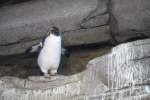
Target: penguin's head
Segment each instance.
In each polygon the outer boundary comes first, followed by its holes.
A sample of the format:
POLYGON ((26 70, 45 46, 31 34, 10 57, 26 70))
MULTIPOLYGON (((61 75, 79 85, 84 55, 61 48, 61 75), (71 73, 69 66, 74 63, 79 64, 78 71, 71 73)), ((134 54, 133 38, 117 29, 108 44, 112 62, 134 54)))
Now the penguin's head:
POLYGON ((60 32, 58 28, 54 26, 50 28, 50 33, 49 31, 48 35, 52 34, 56 36, 60 36, 60 32))

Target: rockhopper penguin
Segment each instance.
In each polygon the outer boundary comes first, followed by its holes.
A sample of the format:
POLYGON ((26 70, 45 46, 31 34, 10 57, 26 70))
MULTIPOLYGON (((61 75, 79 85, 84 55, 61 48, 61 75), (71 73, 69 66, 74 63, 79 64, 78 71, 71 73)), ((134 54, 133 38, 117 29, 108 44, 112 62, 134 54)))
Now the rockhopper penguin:
POLYGON ((61 35, 58 28, 56 27, 52 27, 52 28, 49 33, 47 37, 46 37, 41 50, 38 56, 38 57, 37 61, 39 66, 41 70, 44 74, 44 76, 49 77, 50 75, 54 75, 56 74, 60 63, 61 51, 61 35))
POLYGON ((61 56, 61 54, 66 56, 69 57, 70 53, 64 48, 62 48, 62 41, 61 34, 58 28, 56 27, 52 27, 50 30, 50 32, 48 32, 48 36, 44 38, 41 42, 35 45, 34 45, 28 49, 26 50, 26 54, 30 55, 28 54, 38 53, 38 57, 37 62, 41 70, 44 74, 45 77, 50 77, 50 75, 56 75, 60 62, 61 56))

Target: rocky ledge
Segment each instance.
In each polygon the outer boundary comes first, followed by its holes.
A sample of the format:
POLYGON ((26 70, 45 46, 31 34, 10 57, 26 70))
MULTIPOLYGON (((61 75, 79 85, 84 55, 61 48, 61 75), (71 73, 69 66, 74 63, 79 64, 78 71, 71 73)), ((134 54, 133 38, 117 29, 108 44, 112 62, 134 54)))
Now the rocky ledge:
POLYGON ((113 48, 111 52, 103 56, 96 58, 92 60, 87 64, 87 68, 81 73, 69 76, 54 76, 50 79, 46 79, 41 76, 38 77, 34 76, 29 77, 26 79, 21 79, 14 77, 9 77, 5 76, 0 78, 0 99, 3 100, 45 100, 49 99, 56 100, 149 100, 150 98, 150 77, 149 73, 150 71, 149 64, 150 58, 149 60, 150 39, 146 39, 119 45, 113 48))

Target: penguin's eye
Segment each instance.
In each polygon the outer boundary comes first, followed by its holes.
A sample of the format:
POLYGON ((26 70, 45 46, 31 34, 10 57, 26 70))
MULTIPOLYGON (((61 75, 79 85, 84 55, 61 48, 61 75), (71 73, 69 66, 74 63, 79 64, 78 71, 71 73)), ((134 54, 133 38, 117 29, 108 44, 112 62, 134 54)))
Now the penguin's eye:
POLYGON ((54 32, 55 34, 59 34, 59 32, 54 32))
POLYGON ((55 35, 59 35, 59 32, 54 32, 55 35))

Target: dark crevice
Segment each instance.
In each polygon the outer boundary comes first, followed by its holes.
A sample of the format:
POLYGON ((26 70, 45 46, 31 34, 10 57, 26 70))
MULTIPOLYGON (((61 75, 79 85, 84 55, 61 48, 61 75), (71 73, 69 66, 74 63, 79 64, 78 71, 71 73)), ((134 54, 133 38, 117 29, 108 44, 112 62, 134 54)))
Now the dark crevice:
POLYGON ((90 29, 97 28, 105 26, 108 26, 108 24, 102 24, 104 25, 93 26, 87 27, 81 26, 80 30, 81 29, 90 29))
POLYGON ((98 28, 99 26, 99 28, 107 25, 108 24, 105 24, 96 26, 90 27, 88 27, 88 28, 80 26, 80 28, 72 30, 62 31, 63 34, 64 32, 64 34, 69 32, 73 32, 78 31, 85 29, 91 29, 98 28))
MULTIPOLYGON (((109 41, 103 41, 105 42, 93 43, 89 44, 85 44, 70 46, 66 46, 64 47, 70 51, 70 52, 78 50, 86 50, 89 49, 87 50, 94 49, 108 47, 112 47, 116 45, 114 45, 109 41)), ((18 54, 4 55, 0 55, 0 63, 4 62, 8 62, 8 60, 4 60, 8 58, 13 58, 17 56, 19 57, 16 59, 28 58, 30 56, 30 58, 35 58, 35 56, 39 55, 37 53, 33 53, 32 55, 27 55, 24 53, 20 53, 18 54)))
POLYGON ((42 37, 38 37, 30 39, 32 38, 24 38, 17 41, 5 44, 0 44, 0 46, 9 46, 16 45, 20 43, 24 43, 33 41, 42 39, 44 36, 42 37))
POLYGON ((110 41, 105 41, 103 42, 96 43, 86 44, 77 45, 75 46, 69 46, 64 48, 66 48, 70 51, 83 50, 90 49, 88 50, 93 49, 101 48, 110 47, 114 47, 113 43, 112 45, 110 41))
POLYGON ((149 59, 150 57, 150 56, 146 56, 146 54, 144 57, 140 58, 135 58, 129 61, 141 61, 145 59, 149 59))
POLYGON ((94 19, 99 16, 107 15, 108 13, 109 12, 105 12, 98 14, 94 16, 88 17, 90 18, 85 18, 81 21, 80 26, 83 22, 84 23, 90 20, 94 19))
MULTIPOLYGON (((118 32, 113 32, 113 29, 116 29, 114 27, 116 26, 110 25, 110 32, 111 40, 114 45, 116 45, 120 44, 120 43, 116 38, 115 34, 118 34, 118 32)), ((111 19, 109 20, 114 20, 116 19, 112 16, 114 15, 111 15, 111 19)), ((117 22, 116 20, 115 22, 117 22)), ((116 25, 117 25, 117 24, 116 23, 116 25)))
POLYGON ((118 34, 118 30, 117 28, 114 33, 114 29, 119 26, 115 26, 118 25, 116 20, 112 13, 112 0, 108 0, 110 1, 107 3, 107 11, 109 14, 109 18, 108 23, 110 26, 110 31, 111 41, 114 45, 118 45, 119 43, 120 42, 116 39, 115 34, 118 34), (115 23, 113 26, 112 23, 115 23), (113 21, 115 22, 112 22, 113 21))
POLYGON ((38 38, 25 40, 23 39, 21 39, 18 41, 13 42, 5 44, 0 44, 1 48, 3 46, 10 46, 17 45, 17 44, 29 42, 41 39, 43 38, 41 37, 38 38))
POLYGON ((129 38, 122 42, 119 43, 122 43, 131 42, 139 40, 148 39, 150 38, 149 36, 142 36, 144 35, 140 36, 136 35, 138 36, 136 36, 129 38))
POLYGON ((150 31, 145 31, 147 30, 141 31, 135 29, 131 29, 130 28, 129 33, 133 33, 136 34, 137 38, 138 37, 150 38, 150 34, 149 36, 150 31), (147 36, 147 34, 148 34, 148 35, 147 36))
MULTIPOLYGON (((111 41, 102 41, 104 42, 100 42, 88 44, 75 45, 71 46, 66 46, 64 47, 70 51, 70 52, 73 51, 79 50, 90 49, 102 48, 107 47, 112 47, 116 46, 112 44, 111 41)), ((14 56, 19 56, 21 57, 19 58, 24 58, 28 57, 24 54, 26 53, 21 53, 19 54, 6 55, 4 56, 5 55, 0 55, 0 59, 2 57, 7 58, 16 57, 14 56), (23 55, 25 56, 20 56, 22 55, 23 55)), ((34 53, 30 56, 33 57, 38 54, 36 52, 34 55, 34 53)))
POLYGON ((11 5, 21 3, 32 1, 34 0, 0 0, 0 7, 8 5, 11 5))
POLYGON ((72 32, 81 30, 81 28, 77 28, 77 29, 70 30, 62 31, 62 33, 72 32))

